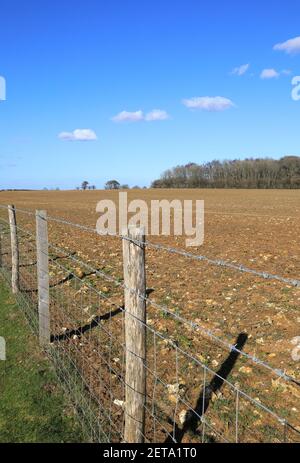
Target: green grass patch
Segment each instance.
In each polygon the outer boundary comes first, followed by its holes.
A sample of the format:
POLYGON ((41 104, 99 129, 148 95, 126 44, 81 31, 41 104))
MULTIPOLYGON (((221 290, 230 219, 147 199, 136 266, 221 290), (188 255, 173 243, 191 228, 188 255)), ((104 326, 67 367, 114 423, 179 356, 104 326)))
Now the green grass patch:
POLYGON ((55 374, 54 368, 48 358, 40 349, 36 338, 30 330, 20 308, 16 304, 0 280, 0 336, 4 337, 6 342, 6 361, 0 361, 0 442, 40 442, 45 443, 68 442, 83 442, 82 430, 76 414, 63 392, 55 374))

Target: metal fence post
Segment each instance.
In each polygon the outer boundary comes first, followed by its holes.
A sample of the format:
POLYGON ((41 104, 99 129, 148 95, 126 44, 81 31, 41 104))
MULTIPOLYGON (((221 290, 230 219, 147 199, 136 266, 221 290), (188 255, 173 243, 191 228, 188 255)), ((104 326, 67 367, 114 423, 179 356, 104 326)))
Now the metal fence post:
POLYGON ((11 280, 12 290, 14 294, 18 293, 20 288, 19 281, 19 256, 18 235, 17 230, 16 213, 14 205, 9 205, 8 208, 9 223, 10 227, 11 244, 12 266, 11 280))
POLYGON ((36 211, 36 236, 37 258, 37 267, 38 289, 38 302, 39 324, 39 340, 41 345, 47 345, 50 341, 50 326, 49 303, 49 275, 48 252, 48 238, 47 215, 46 211, 40 210, 42 211, 36 211))
POLYGON ((124 441, 130 443, 140 443, 144 442, 145 426, 146 377, 146 305, 145 297, 146 292, 145 257, 145 233, 143 228, 130 228, 124 232, 123 245, 124 284, 125 288, 124 294, 125 298, 125 343, 126 347, 125 402, 125 424, 124 441))

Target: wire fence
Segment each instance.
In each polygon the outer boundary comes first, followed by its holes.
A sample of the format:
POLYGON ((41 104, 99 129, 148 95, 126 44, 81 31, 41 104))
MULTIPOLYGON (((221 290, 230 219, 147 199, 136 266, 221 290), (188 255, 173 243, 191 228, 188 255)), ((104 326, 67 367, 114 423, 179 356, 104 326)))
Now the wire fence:
MULTIPOLYGON (((253 353, 245 351, 249 333, 240 332, 233 343, 225 335, 208 328, 195 317, 187 318, 179 306, 154 298, 157 288, 147 288, 142 292, 128 283, 123 274, 123 268, 126 264, 119 253, 115 257, 115 265, 119 264, 117 273, 110 267, 80 258, 80 249, 68 249, 60 244, 62 240, 56 232, 55 225, 77 229, 84 233, 96 233, 95 229, 48 215, 47 223, 56 239, 48 241, 47 253, 49 284, 49 317, 50 329, 49 342, 44 348, 54 362, 57 374, 76 407, 88 440, 95 442, 128 442, 128 423, 136 422, 137 441, 174 443, 187 442, 300 442, 300 430, 298 418, 290 410, 298 410, 300 395, 299 379, 283 369, 274 367, 253 353), (128 344, 126 332, 128 320, 132 320, 139 333, 145 333, 145 356, 128 344), (125 303, 126 296, 145 305, 145 320, 138 317, 125 303), (131 385, 139 380, 140 371, 132 369, 132 365, 141 365, 145 376, 145 390, 137 391, 131 385), (138 395, 139 413, 134 414, 127 398, 138 395), (214 363, 208 362, 205 348, 214 358, 214 363)), ((17 217, 16 226, 19 259, 17 268, 19 285, 16 297, 34 332, 38 335, 42 317, 39 311, 40 294, 37 247, 35 230, 36 212, 14 208, 17 217)), ((299 289, 300 281, 265 272, 253 270, 241 265, 197 255, 178 249, 133 238, 129 235, 109 237, 139 248, 147 255, 150 249, 173 254, 237 272, 246 273, 265 280, 272 280, 299 289)), ((7 218, 7 206, 0 206, 1 273, 10 285, 13 271, 12 252, 12 225, 7 218)), ((106 240, 105 235, 95 240, 106 240)), ((149 272, 147 264, 144 269, 149 272)))

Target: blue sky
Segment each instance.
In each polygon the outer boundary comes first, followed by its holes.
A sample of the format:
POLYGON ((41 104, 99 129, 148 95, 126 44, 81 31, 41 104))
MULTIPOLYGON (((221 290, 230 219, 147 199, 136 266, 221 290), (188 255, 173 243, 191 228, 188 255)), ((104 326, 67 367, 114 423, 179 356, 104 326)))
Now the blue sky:
POLYGON ((5 77, 7 87, 6 100, 0 102, 0 188, 35 188, 52 187, 73 188, 85 179, 101 188, 108 179, 115 178, 123 183, 147 185, 167 168, 192 161, 201 163, 212 159, 241 158, 252 156, 271 156, 277 158, 287 154, 300 155, 299 135, 300 103, 291 98, 293 76, 300 75, 300 47, 295 43, 284 45, 277 51, 274 46, 300 36, 300 3, 292 1, 222 1, 208 2, 193 0, 178 1, 90 0, 83 2, 23 1, 3 0, 1 4, 0 49, 0 75, 5 77), (98 137, 90 141, 71 140, 75 129, 88 129, 92 132, 75 132, 75 138, 98 137), (249 68, 241 76, 231 71, 247 63, 249 68), (227 99, 222 101, 200 99, 217 96, 227 99), (208 103, 211 110, 202 109, 208 103))

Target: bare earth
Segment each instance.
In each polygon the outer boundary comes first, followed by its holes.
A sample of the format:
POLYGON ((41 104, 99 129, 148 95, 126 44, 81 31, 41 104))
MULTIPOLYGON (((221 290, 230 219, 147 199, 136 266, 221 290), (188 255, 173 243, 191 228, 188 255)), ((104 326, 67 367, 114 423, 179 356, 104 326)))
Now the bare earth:
MULTIPOLYGON (((167 306, 169 310, 212 331, 222 339, 234 344, 243 332, 247 338, 242 350, 254 355, 270 365, 300 380, 300 362, 292 359, 293 338, 300 335, 300 289, 274 280, 268 280, 149 248, 147 252, 147 286, 154 290, 150 297, 155 302, 167 306)), ((132 190, 128 192, 128 200, 135 199, 205 199, 205 241, 201 247, 187 249, 194 253, 245 265, 250 268, 296 279, 300 279, 300 190, 132 190)), ((293 383, 287 383, 249 361, 238 358, 228 373, 227 379, 300 430, 300 387, 293 383)), ((105 198, 117 200, 117 192, 97 191, 41 191, 37 192, 0 192, 0 204, 13 204, 18 208, 47 210, 49 216, 63 218, 73 222, 95 227, 98 216, 95 209, 98 201, 105 198)), ((50 242, 71 251, 89 264, 106 272, 117 280, 122 280, 122 254, 121 241, 117 238, 103 237, 49 221, 50 242)), ((174 366, 178 360, 169 346, 159 340, 158 373, 165 384, 181 384, 185 400, 174 403, 172 395, 162 384, 155 390, 160 403, 161 413, 175 420, 178 425, 180 413, 186 410, 186 402, 195 409, 203 381, 203 369, 183 358, 176 370, 174 366)), ((219 371, 230 353, 217 345, 211 339, 149 306, 147 319, 151 327, 174 341, 182 348, 214 371, 219 371)), ((277 421, 240 398, 240 441, 280 441, 283 431, 277 421)), ((207 440, 221 440, 214 429, 229 440, 234 440, 235 432, 234 414, 235 398, 230 389, 225 384, 216 393, 206 414, 212 427, 207 440)), ((174 430, 173 424, 166 419, 163 427, 153 425, 148 417, 148 440, 163 440, 165 434, 174 430)), ((108 283, 96 281, 92 276, 87 279, 106 293, 117 304, 122 304, 122 294, 108 283)), ((149 241, 179 248, 185 248, 185 240, 181 237, 149 237, 149 241)), ((18 225, 34 231, 34 218, 18 212, 18 225)), ((198 442, 199 436, 190 430, 181 436, 183 442, 198 442)), ((53 315, 53 330, 59 331, 69 322, 53 315)), ((149 365, 154 369, 155 351, 152 343, 149 347, 149 365)), ((122 388, 115 387, 115 395, 122 399, 122 388)), ((290 432, 288 439, 299 441, 299 437, 290 432)), ((120 418, 120 410, 112 411, 120 418)), ((0 217, 5 217, 5 211, 0 211, 0 217)), ((149 384, 148 389, 153 391, 153 383, 149 384)), ((89 312, 86 317, 98 314, 89 312)))

